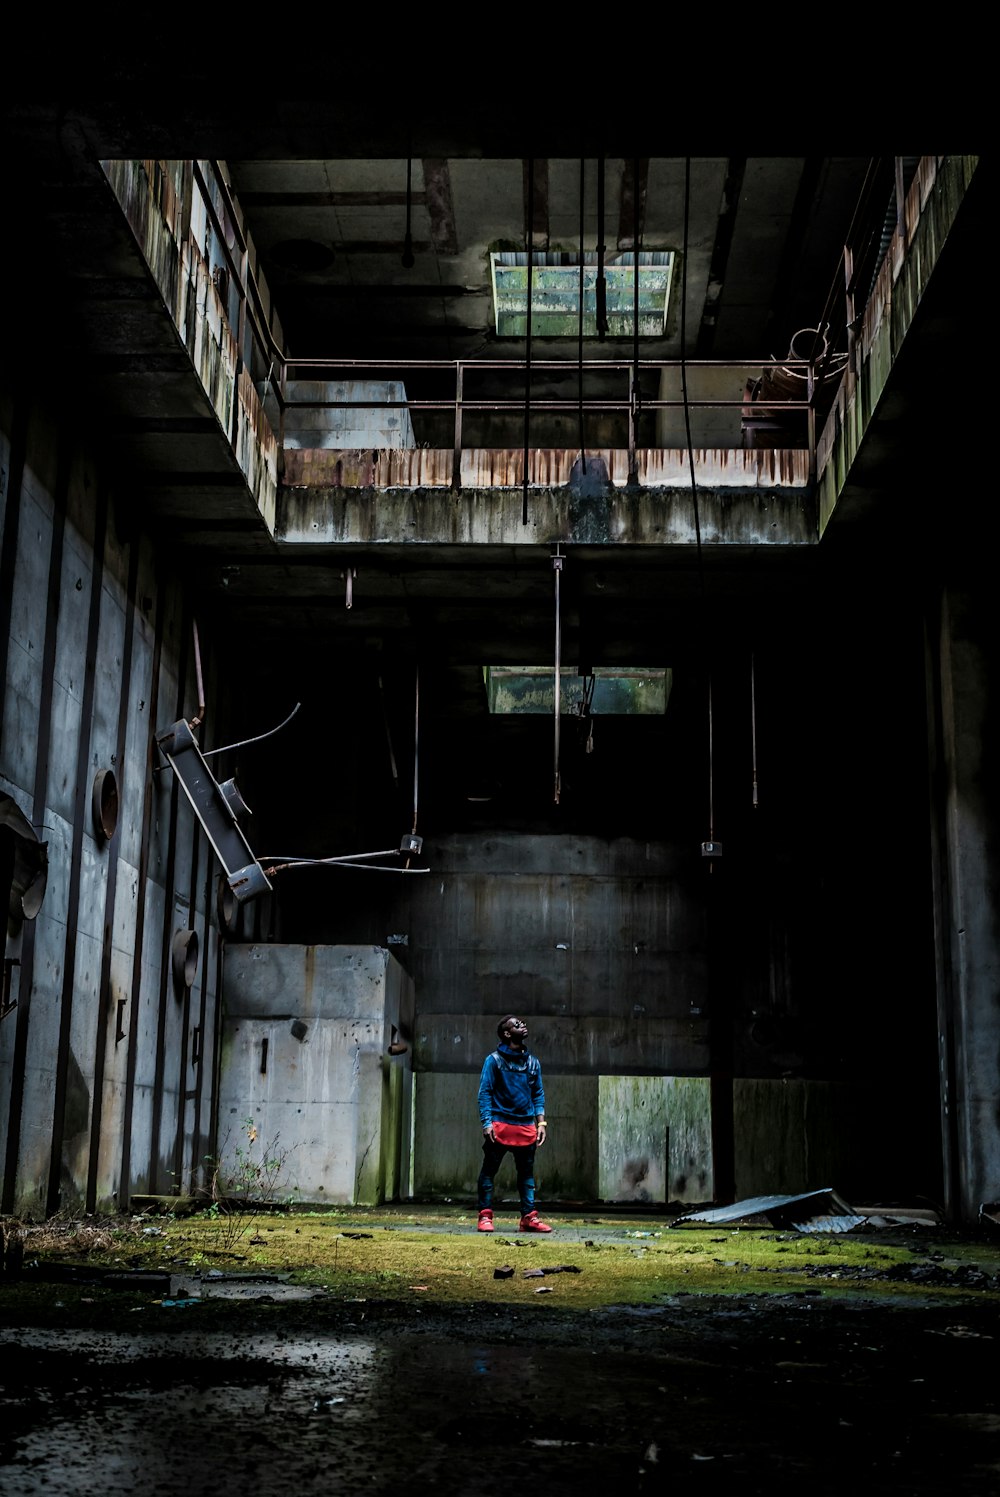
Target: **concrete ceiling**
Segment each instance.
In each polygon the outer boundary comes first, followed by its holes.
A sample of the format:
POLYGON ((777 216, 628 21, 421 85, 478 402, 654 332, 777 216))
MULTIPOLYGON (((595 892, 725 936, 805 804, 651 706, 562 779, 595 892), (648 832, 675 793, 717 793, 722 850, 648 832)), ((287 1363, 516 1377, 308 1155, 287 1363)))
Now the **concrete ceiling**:
MULTIPOLYGON (((622 120, 613 140, 596 141, 592 122, 506 120, 482 100, 460 110, 437 95, 413 108, 360 109, 361 89, 276 88, 266 108, 236 107, 209 66, 184 80, 183 101, 149 88, 141 66, 97 82, 79 76, 5 105, 10 201, 18 204, 23 236, 4 243, 6 282, 27 292, 14 310, 12 342, 33 377, 69 396, 163 544, 178 547, 205 608, 215 613, 241 665, 268 685, 252 726, 265 727, 311 685, 331 694, 374 670, 395 696, 404 737, 413 661, 433 662, 423 690, 443 734, 460 718, 475 732, 483 711, 482 664, 552 659, 552 577, 547 548, 375 548, 349 558, 359 570, 351 610, 345 609, 345 554, 276 547, 246 501, 242 481, 102 185, 96 163, 107 156, 201 157, 225 162, 292 352, 297 357, 456 359, 497 352, 487 257, 491 246, 525 244, 528 160, 532 161, 535 246, 573 250, 579 243, 581 158, 586 249, 596 246, 599 160, 604 162, 604 239, 610 253, 631 246, 637 207, 642 248, 687 250, 687 300, 646 354, 688 357, 763 360, 785 353, 793 333, 820 320, 870 162, 861 155, 632 155, 635 145, 651 151, 664 132, 630 132, 622 120), (413 266, 403 266, 408 160, 411 164, 413 266), (25 277, 24 237, 31 243, 31 276, 25 277)), ((777 636, 819 612, 824 560, 817 548, 763 554, 707 557, 702 570, 688 551, 580 550, 567 566, 563 587, 567 659, 586 652, 595 663, 675 664, 702 657, 709 637, 777 636)), ((628 729, 615 768, 626 794, 634 758, 628 729)), ((457 779, 466 748, 453 743, 442 779, 457 779)), ((873 222, 890 206, 891 181, 883 180, 873 222)), ((535 346, 535 357, 566 356, 565 345, 535 346)))
MULTIPOLYGON (((687 251, 685 320, 676 296, 665 338, 642 343, 644 355, 677 358, 684 332, 689 357, 780 358, 799 327, 815 326, 823 312, 869 161, 856 157, 618 157, 602 158, 484 156, 467 151, 448 157, 346 157, 305 160, 236 158, 227 162, 292 352, 296 357, 430 357, 519 356, 523 348, 495 341, 489 250, 526 246, 528 189, 531 176, 534 249, 579 252, 582 205, 584 250, 631 251, 636 223, 642 250, 687 251), (412 265, 404 267, 409 162, 412 265), (597 213, 603 177, 603 220, 597 213)), ((566 355, 566 343, 535 347, 535 357, 566 355)))

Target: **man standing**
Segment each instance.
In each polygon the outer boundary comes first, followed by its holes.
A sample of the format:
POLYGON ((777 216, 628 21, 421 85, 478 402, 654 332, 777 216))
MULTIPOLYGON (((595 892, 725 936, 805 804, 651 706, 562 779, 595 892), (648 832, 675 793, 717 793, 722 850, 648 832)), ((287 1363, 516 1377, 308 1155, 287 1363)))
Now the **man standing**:
POLYGON ((535 1208, 533 1168, 536 1148, 545 1143, 546 1129, 544 1095, 540 1064, 527 1050, 527 1025, 514 1015, 507 1015, 496 1027, 500 1044, 483 1062, 478 1098, 483 1134, 483 1166, 478 1180, 479 1232, 494 1231, 492 1203, 495 1174, 508 1150, 514 1159, 521 1210, 520 1232, 549 1233, 553 1228, 541 1221, 535 1208))

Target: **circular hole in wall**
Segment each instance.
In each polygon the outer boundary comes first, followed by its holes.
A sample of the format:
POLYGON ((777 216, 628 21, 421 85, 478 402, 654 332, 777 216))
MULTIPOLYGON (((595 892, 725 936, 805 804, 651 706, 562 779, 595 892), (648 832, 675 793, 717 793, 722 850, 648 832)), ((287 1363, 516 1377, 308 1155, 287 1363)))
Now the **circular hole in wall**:
POLYGON ((218 881, 216 901, 218 918, 220 927, 225 934, 232 935, 236 934, 238 923, 239 905, 234 892, 225 878, 220 877, 218 881))
POLYGON ((92 790, 92 813, 94 828, 100 838, 108 841, 116 830, 119 812, 119 795, 116 775, 112 769, 106 768, 99 771, 95 777, 92 790))
POLYGON ((199 952, 198 934, 193 930, 177 930, 174 935, 172 945, 172 967, 174 980, 178 990, 189 989, 193 984, 197 973, 199 952))

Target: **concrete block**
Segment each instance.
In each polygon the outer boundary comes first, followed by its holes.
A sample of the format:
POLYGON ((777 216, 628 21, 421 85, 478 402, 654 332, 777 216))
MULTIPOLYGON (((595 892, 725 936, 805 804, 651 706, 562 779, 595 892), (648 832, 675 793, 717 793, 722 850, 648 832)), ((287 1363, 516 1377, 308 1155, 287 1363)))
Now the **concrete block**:
POLYGON ((412 981, 386 949, 374 947, 235 946, 227 946, 224 973, 225 1017, 219 1086, 219 1114, 237 1129, 253 1115, 261 1137, 273 1139, 280 1130, 282 1148, 294 1154, 293 1187, 303 1201, 377 1202, 409 1176, 409 1082, 396 1076, 410 1067, 409 1053, 389 1059, 388 1046, 399 1033, 401 1017, 413 1013, 412 981))

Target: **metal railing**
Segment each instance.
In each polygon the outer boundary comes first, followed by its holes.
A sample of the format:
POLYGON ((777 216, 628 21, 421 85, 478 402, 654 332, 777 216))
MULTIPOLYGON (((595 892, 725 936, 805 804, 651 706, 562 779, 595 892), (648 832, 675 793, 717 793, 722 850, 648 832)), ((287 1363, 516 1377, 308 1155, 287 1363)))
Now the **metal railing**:
MULTIPOLYGON (((530 416, 577 418, 580 450, 586 452, 587 425, 595 419, 626 416, 629 474, 633 475, 645 416, 681 410, 686 414, 727 408, 739 412, 741 445, 793 446, 808 449, 810 476, 815 477, 817 427, 843 375, 850 381, 857 375, 856 338, 862 314, 883 253, 887 212, 895 191, 898 223, 903 223, 903 157, 872 159, 819 322, 795 335, 787 357, 740 361, 623 358, 531 360, 512 358, 451 360, 407 359, 376 360, 288 357, 274 336, 264 295, 252 269, 248 244, 220 162, 192 163, 194 187, 200 192, 239 299, 234 335, 262 402, 272 398, 276 408, 279 457, 285 446, 288 412, 306 409, 405 410, 410 413, 450 413, 454 488, 460 485, 461 461, 470 418, 514 416, 525 422, 525 454, 530 416), (288 388, 307 377, 329 383, 363 374, 383 380, 416 376, 415 392, 400 401, 374 399, 296 400, 288 388), (741 371, 746 377, 743 394, 729 398, 689 396, 686 377, 705 369, 741 371), (517 378, 522 388, 519 394, 470 396, 470 384, 484 376, 517 378), (645 393, 641 381, 656 382, 659 389, 672 372, 683 389, 680 398, 645 393), (577 389, 571 394, 534 394, 532 388, 577 375, 577 389), (612 380, 622 375, 625 391, 583 395, 584 381, 612 380), (420 393, 420 374, 447 378, 447 395, 420 393), (787 437, 794 426, 802 428, 797 440, 766 444, 753 439, 761 434, 787 437), (771 377, 778 371, 784 376, 784 388, 771 377)), ((557 445, 539 440, 536 447, 557 445)))

